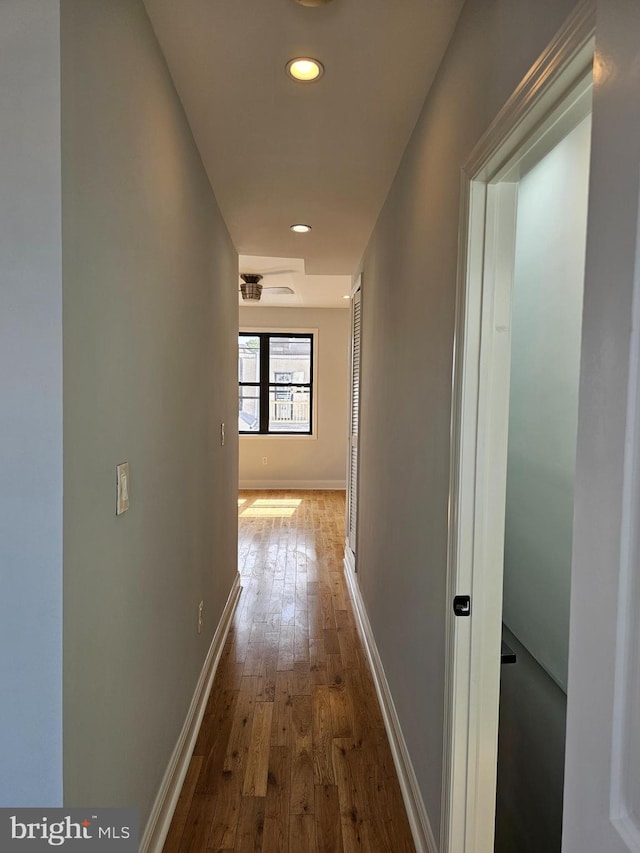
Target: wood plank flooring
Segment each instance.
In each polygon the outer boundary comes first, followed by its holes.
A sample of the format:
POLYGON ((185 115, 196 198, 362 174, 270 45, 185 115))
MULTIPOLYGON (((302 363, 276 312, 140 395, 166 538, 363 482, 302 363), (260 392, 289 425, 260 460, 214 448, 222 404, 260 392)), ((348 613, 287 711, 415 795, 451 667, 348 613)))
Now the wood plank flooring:
POLYGON ((239 499, 239 565, 243 590, 214 683, 197 742, 163 853, 250 853, 354 853, 414 853, 414 847, 371 675, 359 638, 343 569, 345 503, 343 492, 241 492, 239 499))

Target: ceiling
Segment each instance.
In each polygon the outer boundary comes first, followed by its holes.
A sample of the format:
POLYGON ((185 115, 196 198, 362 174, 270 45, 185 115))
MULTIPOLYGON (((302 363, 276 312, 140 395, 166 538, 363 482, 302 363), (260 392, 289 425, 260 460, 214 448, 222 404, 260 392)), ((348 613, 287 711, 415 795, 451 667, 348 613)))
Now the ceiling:
POLYGON ((257 306, 262 307, 349 308, 349 301, 343 296, 349 296, 351 289, 351 275, 307 275, 305 271, 305 263, 303 259, 240 255, 239 266, 241 273, 261 273, 264 277, 262 281, 263 290, 260 302, 243 301, 239 293, 239 304, 250 307, 257 306), (273 287, 290 287, 294 294, 274 294, 269 291, 273 287))
POLYGON ((303 258, 309 275, 352 274, 357 267, 458 16, 463 0, 338 0, 314 9, 286 0, 144 0, 187 115, 230 234, 239 253, 272 258, 303 258), (286 62, 294 56, 314 56, 326 66, 323 79, 311 84, 294 83, 285 73, 286 62), (295 222, 309 223, 313 230, 307 234, 293 234, 288 227, 295 222))

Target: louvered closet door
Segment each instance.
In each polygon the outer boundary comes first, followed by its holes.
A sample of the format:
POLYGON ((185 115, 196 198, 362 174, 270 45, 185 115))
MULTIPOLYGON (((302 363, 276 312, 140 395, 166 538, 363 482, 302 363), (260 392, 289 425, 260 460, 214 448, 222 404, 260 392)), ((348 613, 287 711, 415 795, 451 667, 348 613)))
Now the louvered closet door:
POLYGON ((358 483, 358 443, 359 421, 360 371, 361 329, 361 291, 357 290, 352 299, 352 337, 350 431, 349 454, 348 499, 348 544, 354 555, 356 548, 358 483))

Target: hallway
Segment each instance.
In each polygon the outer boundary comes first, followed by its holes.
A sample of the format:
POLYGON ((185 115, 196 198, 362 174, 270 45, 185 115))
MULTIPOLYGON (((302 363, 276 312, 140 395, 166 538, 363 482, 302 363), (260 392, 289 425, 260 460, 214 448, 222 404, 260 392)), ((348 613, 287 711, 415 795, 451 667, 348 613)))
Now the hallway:
POLYGON ((409 853, 415 849, 368 664, 358 634, 343 569, 345 500, 343 492, 260 492, 239 493, 239 568, 243 590, 219 666, 194 753, 164 849, 165 853, 196 851, 262 851, 266 853, 301 853, 362 850, 374 853, 409 853))

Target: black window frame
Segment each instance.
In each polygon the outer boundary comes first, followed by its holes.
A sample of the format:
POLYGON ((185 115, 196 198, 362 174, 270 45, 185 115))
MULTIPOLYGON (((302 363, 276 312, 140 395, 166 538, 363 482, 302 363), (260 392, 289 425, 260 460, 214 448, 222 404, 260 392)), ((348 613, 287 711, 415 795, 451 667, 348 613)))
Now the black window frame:
POLYGON ((289 436, 308 437, 313 436, 314 418, 314 376, 315 332, 296 332, 287 330, 279 331, 257 332, 247 331, 240 329, 239 338, 243 336, 258 338, 260 342, 259 353, 260 378, 258 382, 247 382, 238 380, 238 398, 240 402, 240 392, 243 387, 258 388, 259 409, 260 415, 259 430, 246 430, 238 429, 238 434, 242 436, 289 436), (280 338, 297 338, 310 341, 310 382, 270 382, 270 340, 280 338), (285 388, 289 389, 304 388, 309 389, 309 429, 304 431, 269 430, 269 395, 272 388, 285 388))

